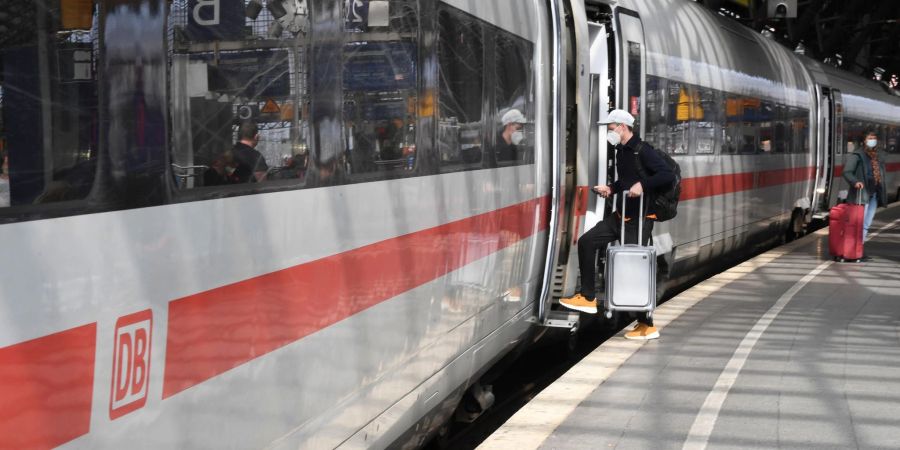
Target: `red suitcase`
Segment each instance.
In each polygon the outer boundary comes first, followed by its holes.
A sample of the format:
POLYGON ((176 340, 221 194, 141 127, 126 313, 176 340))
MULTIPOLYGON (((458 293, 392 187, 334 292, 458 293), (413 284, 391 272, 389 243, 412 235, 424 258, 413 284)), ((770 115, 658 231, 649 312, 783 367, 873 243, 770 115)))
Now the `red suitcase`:
POLYGON ((857 260, 862 258, 863 253, 862 230, 865 206, 861 205, 847 204, 838 204, 831 209, 829 220, 829 249, 832 256, 835 260, 857 260))

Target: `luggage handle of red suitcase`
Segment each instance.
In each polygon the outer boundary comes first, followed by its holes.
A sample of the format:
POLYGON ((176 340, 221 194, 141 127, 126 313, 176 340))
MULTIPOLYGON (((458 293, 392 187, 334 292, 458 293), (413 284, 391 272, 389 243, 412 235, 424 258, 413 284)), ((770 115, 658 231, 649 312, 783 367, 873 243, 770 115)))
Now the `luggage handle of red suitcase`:
POLYGON ((861 195, 862 187, 858 188, 857 189, 857 202, 856 204, 860 206, 865 206, 865 204, 862 200, 861 195))
MULTIPOLYGON (((620 213, 621 217, 620 245, 626 245, 625 240, 625 227, 626 219, 625 215, 626 209, 627 191, 622 193, 622 209, 620 213)), ((642 246, 642 233, 644 221, 644 212, 643 201, 644 195, 642 192, 640 196, 639 216, 639 220, 638 224, 639 228, 637 245, 642 246)))

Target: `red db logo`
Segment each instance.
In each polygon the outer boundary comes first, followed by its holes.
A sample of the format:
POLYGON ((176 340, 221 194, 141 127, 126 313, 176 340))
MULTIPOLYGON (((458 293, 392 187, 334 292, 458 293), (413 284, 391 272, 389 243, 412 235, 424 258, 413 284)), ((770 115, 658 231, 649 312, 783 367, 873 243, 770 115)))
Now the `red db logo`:
POLYGON ((152 329, 152 311, 150 309, 122 317, 117 320, 115 329, 112 380, 109 414, 111 421, 145 405, 148 391, 152 329))

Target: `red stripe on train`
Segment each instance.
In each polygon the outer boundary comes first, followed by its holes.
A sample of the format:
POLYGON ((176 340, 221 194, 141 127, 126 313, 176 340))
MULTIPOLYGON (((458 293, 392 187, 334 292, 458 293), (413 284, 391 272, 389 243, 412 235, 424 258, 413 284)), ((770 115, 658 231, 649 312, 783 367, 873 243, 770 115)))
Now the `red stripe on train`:
POLYGON ((89 324, 0 349, 0 436, 0 448, 52 448, 63 444, 89 432, 91 415, 96 343, 96 324, 89 324))
POLYGON ((362 311, 507 247, 546 229, 549 210, 549 198, 545 197, 373 244, 173 301, 169 305, 163 398, 167 398, 213 377, 293 342, 362 311))
POLYGON ((680 198, 681 201, 691 200, 753 189, 755 175, 752 171, 745 173, 741 173, 688 178, 682 180, 682 190, 680 198))
POLYGON ((805 167, 755 172, 749 172, 688 178, 682 180, 682 186, 681 201, 692 200, 726 194, 750 190, 756 188, 763 188, 805 181, 815 177, 815 167, 805 167))
POLYGON ((804 168, 795 168, 774 170, 759 172, 757 187, 762 188, 804 181, 815 178, 815 167, 806 167, 804 168))

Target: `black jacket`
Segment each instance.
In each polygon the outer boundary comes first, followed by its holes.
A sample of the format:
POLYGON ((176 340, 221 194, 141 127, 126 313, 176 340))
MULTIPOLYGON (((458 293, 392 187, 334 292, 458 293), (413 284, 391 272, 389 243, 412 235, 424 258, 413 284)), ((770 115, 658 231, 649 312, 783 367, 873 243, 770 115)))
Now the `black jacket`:
POLYGON ((234 176, 239 183, 256 182, 255 172, 265 172, 269 169, 264 158, 259 151, 241 142, 237 142, 232 149, 234 161, 236 165, 234 176))
POLYGON ((849 185, 847 202, 853 204, 868 204, 871 193, 877 192, 878 206, 886 207, 886 179, 885 181, 886 168, 884 163, 886 155, 879 149, 877 156, 882 176, 882 183, 879 185, 875 183, 873 171, 871 165, 871 160, 865 150, 861 149, 851 154, 846 157, 845 164, 843 168, 842 176, 849 185), (864 188, 860 191, 855 188, 856 182, 863 182, 864 188))
MULTIPOLYGON (((644 206, 647 217, 655 214, 650 197, 654 192, 669 185, 675 181, 675 174, 665 161, 658 155, 649 144, 640 145, 643 141, 635 134, 627 143, 616 145, 616 166, 618 174, 618 180, 610 186, 615 194, 621 194, 629 189, 640 180, 644 191, 644 206), (638 157, 647 178, 640 178, 638 168, 638 157)), ((626 218, 634 217, 639 209, 640 198, 628 198, 626 202, 626 218)), ((621 196, 617 202, 621 205, 621 196)))

